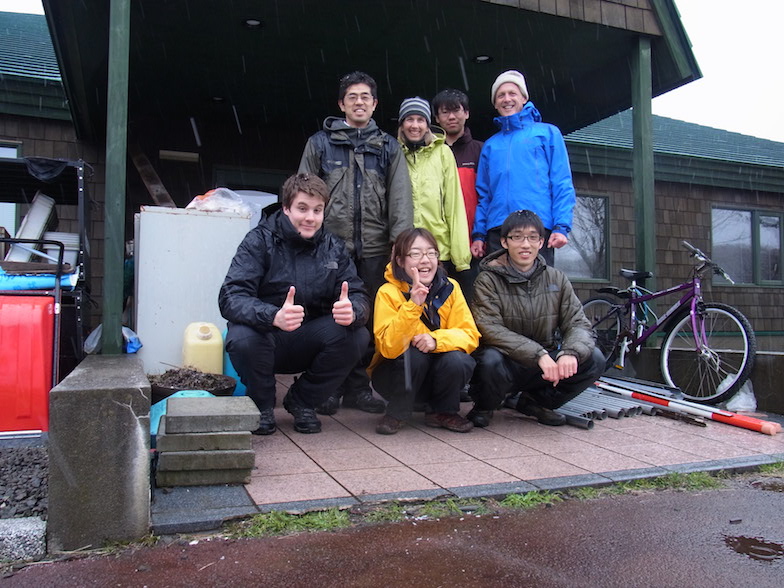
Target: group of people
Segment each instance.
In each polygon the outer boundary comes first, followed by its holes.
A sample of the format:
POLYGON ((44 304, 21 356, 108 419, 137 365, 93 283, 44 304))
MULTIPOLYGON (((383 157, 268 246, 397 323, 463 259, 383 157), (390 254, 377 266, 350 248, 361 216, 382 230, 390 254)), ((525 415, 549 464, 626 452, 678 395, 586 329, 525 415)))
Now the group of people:
POLYGON ((366 73, 354 72, 341 77, 337 103, 344 116, 326 118, 322 129, 307 140, 298 171, 283 184, 279 210, 268 211, 240 244, 219 293, 219 307, 228 324, 226 348, 234 367, 261 413, 258 435, 275 433, 275 373, 299 373, 282 402, 299 433, 320 433, 319 415, 333 415, 342 406, 383 415, 375 430, 380 434, 396 434, 419 408, 425 411, 425 425, 461 432, 489 425, 494 411, 515 394, 517 410, 547 425, 561 425, 565 418, 554 410, 581 392, 599 375, 605 363, 594 345, 594 335, 568 279, 552 266, 552 249, 567 244, 575 198, 564 141, 556 126, 545 124, 529 99, 524 76, 515 70, 500 74, 491 88, 499 131, 484 144, 470 137, 468 97, 457 89, 440 92, 431 103, 420 97, 406 98, 400 105, 397 139, 379 129, 372 117, 378 103, 376 82, 366 73), (468 395, 475 405, 465 417, 460 415, 460 401, 468 395))

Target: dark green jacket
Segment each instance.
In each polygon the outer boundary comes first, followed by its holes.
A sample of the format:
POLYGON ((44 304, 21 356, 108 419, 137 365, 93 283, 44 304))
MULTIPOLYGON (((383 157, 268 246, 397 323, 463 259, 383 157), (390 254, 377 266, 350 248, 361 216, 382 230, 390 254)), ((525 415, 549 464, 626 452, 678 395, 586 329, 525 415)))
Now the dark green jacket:
POLYGON ((545 353, 557 350, 576 356, 581 364, 590 357, 595 346, 595 335, 569 280, 561 271, 547 265, 539 255, 539 266, 530 279, 526 279, 510 267, 507 252, 502 249, 486 257, 480 264, 481 271, 474 284, 474 299, 472 307, 476 323, 482 336, 481 345, 496 348, 515 361, 528 368, 536 367, 539 357, 545 353))
POLYGON ((310 137, 305 147, 299 167, 299 172, 314 173, 326 182, 330 192, 330 199, 325 212, 324 226, 331 232, 344 240, 349 251, 355 259, 390 255, 392 243, 402 231, 413 227, 412 191, 406 162, 396 139, 380 130, 372 119, 366 128, 359 129, 348 126, 343 118, 329 117, 324 121, 324 129, 310 137))

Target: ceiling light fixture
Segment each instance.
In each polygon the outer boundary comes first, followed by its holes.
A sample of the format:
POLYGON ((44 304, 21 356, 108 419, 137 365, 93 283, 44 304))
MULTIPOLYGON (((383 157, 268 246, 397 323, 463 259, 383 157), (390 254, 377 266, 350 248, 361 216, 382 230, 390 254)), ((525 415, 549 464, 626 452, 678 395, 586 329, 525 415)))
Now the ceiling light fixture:
POLYGON ((481 55, 476 55, 473 59, 474 62, 478 64, 485 64, 489 63, 493 61, 493 57, 489 55, 483 54, 479 54, 481 55))
POLYGON ((259 29, 263 27, 263 22, 261 19, 253 18, 248 18, 243 21, 244 26, 249 29, 254 30, 259 29))

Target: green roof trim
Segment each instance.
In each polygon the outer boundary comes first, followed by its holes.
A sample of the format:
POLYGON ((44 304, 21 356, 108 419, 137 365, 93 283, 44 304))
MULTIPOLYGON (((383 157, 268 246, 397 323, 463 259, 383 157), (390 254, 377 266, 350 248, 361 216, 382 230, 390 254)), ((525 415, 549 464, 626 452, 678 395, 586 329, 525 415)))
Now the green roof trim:
MULTIPOLYGON (((655 179, 659 180, 692 183, 749 190, 784 192, 784 143, 764 139, 654 115, 652 119, 655 179)), ((573 170, 577 172, 631 177, 632 127, 632 111, 628 110, 569 134, 565 137, 573 170)))
POLYGON ((0 12, 0 113, 60 120, 72 120, 45 15, 39 15, 0 12))

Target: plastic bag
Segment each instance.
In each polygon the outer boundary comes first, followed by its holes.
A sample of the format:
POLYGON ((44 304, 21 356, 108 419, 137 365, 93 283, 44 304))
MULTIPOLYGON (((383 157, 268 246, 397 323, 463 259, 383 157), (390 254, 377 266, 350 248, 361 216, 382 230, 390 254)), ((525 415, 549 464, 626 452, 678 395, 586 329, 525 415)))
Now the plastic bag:
POLYGON ((251 207, 241 199, 240 195, 227 188, 220 187, 197 196, 186 206, 186 209, 193 209, 202 211, 219 212, 230 212, 246 216, 251 216, 252 212, 251 207))
POLYGON ((732 396, 725 404, 726 410, 733 412, 753 412, 757 410, 757 404, 752 385, 751 380, 747 380, 734 396, 732 396))
MULTIPOLYGON (((102 341, 101 335, 102 333, 102 324, 99 324, 88 336, 85 341, 83 346, 85 354, 95 354, 100 352, 102 341)), ((122 332, 124 344, 123 348, 124 352, 129 354, 134 353, 143 346, 137 334, 128 327, 122 326, 122 332)))

